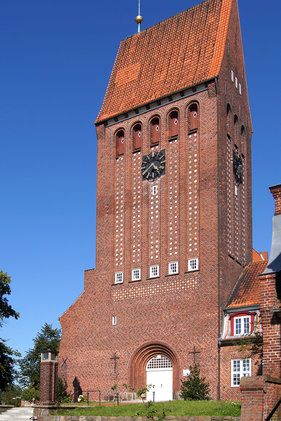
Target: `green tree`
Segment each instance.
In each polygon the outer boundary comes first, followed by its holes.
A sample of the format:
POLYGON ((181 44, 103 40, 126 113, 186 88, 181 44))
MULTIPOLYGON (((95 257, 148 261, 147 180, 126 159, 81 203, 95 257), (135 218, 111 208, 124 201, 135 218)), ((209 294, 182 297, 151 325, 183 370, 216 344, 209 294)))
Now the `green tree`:
POLYGON ((185 400, 207 400, 209 397, 210 388, 208 383, 206 381, 205 377, 200 377, 200 364, 196 364, 193 366, 189 366, 190 374, 186 381, 181 380, 182 385, 181 386, 181 391, 180 396, 185 400))
MULTIPOLYGON (((0 338, 0 391, 4 391, 8 386, 12 384, 14 379, 15 373, 14 365, 15 363, 14 356, 19 356, 19 354, 6 345, 4 338, 0 338)), ((4 319, 11 317, 18 319, 19 317, 19 313, 15 311, 12 307, 8 302, 8 300, 5 296, 11 294, 11 290, 10 286, 11 280, 7 274, 0 270, 0 327, 2 327, 4 319)))
POLYGON ((19 365, 20 369, 19 374, 19 381, 22 386, 27 388, 31 386, 36 390, 39 390, 40 380, 40 370, 41 352, 50 350, 52 352, 57 353, 59 349, 60 340, 61 336, 61 329, 53 329, 50 324, 45 323, 39 332, 33 340, 34 346, 27 352, 25 357, 19 360, 19 365))

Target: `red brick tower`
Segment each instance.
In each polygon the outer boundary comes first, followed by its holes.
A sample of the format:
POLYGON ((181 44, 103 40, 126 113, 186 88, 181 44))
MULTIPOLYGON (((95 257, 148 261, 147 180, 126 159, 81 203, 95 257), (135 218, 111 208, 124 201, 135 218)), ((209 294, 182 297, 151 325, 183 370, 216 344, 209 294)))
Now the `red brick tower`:
POLYGON ((96 269, 86 271, 84 291, 78 299, 61 317, 62 337, 59 359, 60 375, 66 377, 69 387, 77 377, 83 391, 100 389, 107 396, 111 386, 117 382, 119 389, 124 382, 136 388, 149 384, 155 385, 147 397, 158 400, 176 398, 184 372, 193 362, 193 356, 201 365, 201 371, 210 383, 213 397, 220 397, 220 358, 217 341, 220 335, 222 310, 243 268, 251 259, 252 242, 251 221, 251 120, 249 108, 237 0, 208 0, 126 39, 121 42, 103 104, 96 123, 98 141, 96 269))

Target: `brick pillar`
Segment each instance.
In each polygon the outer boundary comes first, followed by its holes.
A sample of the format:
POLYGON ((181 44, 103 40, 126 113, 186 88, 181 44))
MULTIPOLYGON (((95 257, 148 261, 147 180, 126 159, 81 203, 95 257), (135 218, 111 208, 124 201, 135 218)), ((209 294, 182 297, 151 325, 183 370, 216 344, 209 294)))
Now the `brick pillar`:
POLYGON ((57 398, 57 388, 58 368, 58 364, 56 360, 56 357, 52 357, 53 353, 52 355, 49 351, 48 353, 41 354, 49 357, 41 358, 40 371, 40 404, 47 405, 52 405, 56 402, 57 398))
POLYGON ((263 329, 263 360, 264 374, 281 378, 281 335, 280 314, 280 310, 277 306, 278 301, 277 292, 277 280, 276 273, 260 274, 261 290, 261 301, 260 306, 263 329))

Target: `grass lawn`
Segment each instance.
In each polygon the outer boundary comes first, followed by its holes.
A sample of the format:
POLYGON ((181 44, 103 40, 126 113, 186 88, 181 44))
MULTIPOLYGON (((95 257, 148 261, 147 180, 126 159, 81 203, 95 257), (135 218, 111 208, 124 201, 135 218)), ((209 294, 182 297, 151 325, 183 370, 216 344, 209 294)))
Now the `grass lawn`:
POLYGON ((164 410, 165 416, 228 416, 239 417, 240 415, 241 407, 240 402, 206 401, 171 401, 167 402, 155 403, 150 406, 147 404, 131 404, 115 406, 102 406, 78 408, 71 410, 67 410, 62 408, 54 412, 55 415, 98 416, 148 416, 150 415, 156 417, 162 416, 164 410))

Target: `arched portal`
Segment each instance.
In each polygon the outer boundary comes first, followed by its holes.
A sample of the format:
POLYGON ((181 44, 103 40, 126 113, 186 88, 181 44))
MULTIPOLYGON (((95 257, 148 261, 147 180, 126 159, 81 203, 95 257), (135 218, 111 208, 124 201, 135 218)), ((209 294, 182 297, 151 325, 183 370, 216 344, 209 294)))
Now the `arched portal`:
POLYGON ((167 400, 173 399, 174 392, 179 390, 179 380, 180 376, 179 373, 178 360, 174 351, 166 345, 162 343, 150 343, 144 345, 137 350, 131 361, 130 376, 130 384, 137 390, 151 383, 151 375, 152 377, 154 386, 159 383, 158 390, 161 389, 161 376, 165 376, 164 371, 168 372, 171 380, 169 381, 170 389, 168 398, 161 399, 161 395, 159 399, 156 397, 156 391, 155 387, 150 389, 147 396, 148 400, 153 400, 153 390, 155 393, 155 400, 167 400), (167 365, 167 367, 162 367, 162 366, 167 365), (153 372, 156 374, 153 376, 153 372), (156 377, 158 372, 158 378, 156 377))

